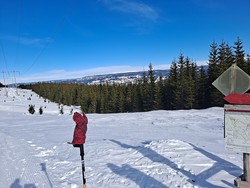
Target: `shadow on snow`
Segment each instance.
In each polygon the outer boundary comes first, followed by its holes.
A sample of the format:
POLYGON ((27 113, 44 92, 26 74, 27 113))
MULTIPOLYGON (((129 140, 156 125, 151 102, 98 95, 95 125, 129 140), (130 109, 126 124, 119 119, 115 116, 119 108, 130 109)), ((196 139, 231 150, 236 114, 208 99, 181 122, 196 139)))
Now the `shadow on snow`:
MULTIPOLYGON (((23 187, 20 183, 20 179, 18 177, 10 186, 10 188, 36 188, 38 187, 34 185, 36 184, 24 184, 24 185, 23 187)), ((45 171, 44 172, 47 178, 50 185, 50 188, 53 188, 53 186, 47 172, 46 165, 46 163, 40 163, 41 167, 41 171, 45 171)))
MULTIPOLYGON (((239 176, 239 171, 243 171, 239 167, 230 162, 225 160, 194 145, 189 143, 194 149, 215 162, 213 166, 197 175, 190 172, 182 168, 178 167, 178 165, 167 158, 159 154, 150 148, 146 148, 142 146, 133 146, 125 144, 115 140, 109 140, 117 144, 123 148, 136 150, 149 159, 153 162, 161 163, 170 167, 174 170, 179 172, 189 178, 188 181, 194 185, 204 187, 220 187, 206 181, 211 177, 221 171, 225 171, 231 175, 236 177, 239 176)), ((143 181, 148 182, 153 185, 159 187, 167 187, 153 178, 135 169, 128 165, 124 165, 121 167, 109 163, 108 166, 113 172, 117 174, 125 177, 130 179, 142 188, 146 186, 143 181)), ((234 185, 224 180, 220 180, 225 184, 230 187, 234 187, 234 185)), ((150 187, 148 184, 146 187, 150 187)))
POLYGON ((46 163, 40 163, 41 167, 41 170, 44 171, 45 174, 47 178, 51 188, 53 188, 53 186, 49 177, 49 176, 47 172, 46 163))
POLYGON ((20 184, 20 179, 19 178, 15 179, 15 180, 10 186, 10 188, 37 188, 35 185, 36 184, 24 184, 24 186, 22 187, 20 184))
POLYGON ((108 163, 107 166, 115 173, 128 179, 130 179, 136 183, 139 187, 143 188, 147 187, 148 188, 152 187, 163 188, 167 188, 166 186, 152 177, 151 177, 140 171, 134 168, 133 168, 129 165, 122 165, 122 167, 120 167, 110 163, 108 163))

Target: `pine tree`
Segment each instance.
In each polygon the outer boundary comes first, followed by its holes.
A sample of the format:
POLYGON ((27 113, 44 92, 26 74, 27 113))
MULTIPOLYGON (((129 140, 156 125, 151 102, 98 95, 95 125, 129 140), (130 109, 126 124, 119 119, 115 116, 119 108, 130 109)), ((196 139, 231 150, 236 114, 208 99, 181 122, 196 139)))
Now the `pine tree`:
POLYGON ((109 96, 108 89, 108 85, 107 83, 102 85, 101 96, 101 113, 107 113, 108 111, 108 106, 109 96))
POLYGON ((165 105, 164 104, 166 100, 165 99, 165 93, 164 82, 163 77, 164 76, 160 75, 159 80, 156 85, 156 89, 155 102, 155 109, 163 109, 161 110, 165 109, 165 105))
POLYGON ((92 88, 88 88, 91 89, 89 93, 90 93, 89 96, 88 101, 89 99, 88 112, 91 113, 96 113, 97 103, 97 99, 96 94, 97 96, 96 92, 93 91, 92 88))
POLYGON ((198 108, 198 88, 199 82, 198 77, 199 79, 198 74, 198 68, 196 63, 192 61, 190 67, 191 74, 190 77, 190 82, 189 84, 191 89, 190 98, 192 102, 190 107, 193 108, 198 108))
POLYGON ((168 99, 166 103, 164 104, 166 104, 165 108, 170 110, 175 109, 177 109, 176 99, 178 83, 178 69, 176 61, 173 61, 171 65, 170 70, 168 77, 166 81, 166 98, 168 99))
POLYGON ((4 86, 0 81, 0 87, 4 87, 4 86))
POLYGON ((201 66, 199 71, 198 80, 199 80, 198 83, 198 90, 197 94, 198 92, 197 98, 198 104, 198 108, 202 109, 207 107, 208 105, 208 101, 206 97, 206 85, 207 75, 205 71, 204 66, 201 66))
POLYGON ((77 104, 78 95, 78 91, 77 87, 75 87, 72 92, 71 96, 72 100, 71 98, 72 104, 73 105, 77 105, 78 103, 77 104))
POLYGON ((134 101, 133 108, 135 112, 139 112, 143 111, 143 106, 142 91, 142 86, 143 84, 141 79, 138 79, 135 84, 134 89, 134 99, 135 97, 134 101))
POLYGON ((235 62, 237 65, 238 66, 245 71, 247 71, 247 65, 244 59, 245 55, 243 48, 243 43, 240 39, 239 36, 234 44, 235 45, 234 48, 235 58, 235 62))
POLYGON ((246 62, 247 69, 246 72, 249 76, 250 74, 250 55, 248 54, 247 53, 246 62))
POLYGON ((174 94, 174 103, 175 101, 174 109, 184 109, 185 103, 185 96, 186 98, 185 91, 186 87, 185 86, 187 82, 186 83, 185 66, 184 55, 181 53, 179 57, 178 64, 177 62, 178 70, 177 83, 176 90, 174 94))
POLYGON ((148 76, 147 78, 145 71, 143 74, 143 78, 141 87, 142 103, 143 107, 143 111, 149 111, 150 109, 149 96, 148 92, 149 94, 149 85, 148 76))
POLYGON ((133 97, 134 99, 133 94, 132 85, 133 84, 129 83, 125 85, 125 98, 126 96, 125 100, 126 99, 125 104, 126 106, 125 105, 125 110, 128 112, 132 112, 133 110, 133 97))
MULTIPOLYGON (((223 102, 223 97, 221 93, 211 84, 217 79, 221 72, 221 69, 219 65, 218 50, 217 43, 213 42, 210 46, 209 60, 208 69, 208 75, 206 84, 207 92, 206 91, 207 95, 208 103, 208 107, 219 106, 221 106, 223 102)), ((221 58, 222 60, 222 57, 221 58)))
POLYGON ((105 97, 107 97, 107 101, 106 101, 108 106, 107 109, 107 113, 116 113, 118 112, 118 108, 117 103, 118 105, 117 98, 118 100, 117 95, 117 89, 115 84, 113 82, 113 85, 108 85, 107 83, 108 91, 108 95, 105 97))
POLYGON ((233 53, 231 47, 227 44, 225 48, 225 55, 226 59, 225 60, 226 64, 225 71, 227 69, 235 62, 233 53))
POLYGON ((197 96, 198 90, 198 71, 197 66, 195 62, 191 62, 191 61, 187 56, 186 61, 186 69, 187 85, 186 83, 187 91, 187 95, 188 97, 186 99, 186 109, 197 108, 198 104, 197 96))
POLYGON ((223 40, 222 42, 219 46, 218 51, 218 75, 222 74, 228 67, 226 60, 226 44, 223 40))
POLYGON ((155 109, 155 95, 156 85, 155 83, 156 79, 155 74, 153 70, 152 64, 150 63, 148 72, 149 82, 148 94, 149 96, 148 95, 149 109, 147 110, 151 110, 155 109))

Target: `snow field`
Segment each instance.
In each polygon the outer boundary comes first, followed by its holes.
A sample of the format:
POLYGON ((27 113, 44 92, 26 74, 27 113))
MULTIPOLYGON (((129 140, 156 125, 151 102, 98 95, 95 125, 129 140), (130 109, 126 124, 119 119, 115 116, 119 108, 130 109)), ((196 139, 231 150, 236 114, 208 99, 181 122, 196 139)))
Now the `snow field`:
MULTIPOLYGON (((226 151, 224 147, 223 129, 224 119, 223 108, 214 108, 202 110, 155 111, 140 113, 98 114, 87 114, 89 120, 86 144, 84 144, 87 187, 92 188, 166 188, 228 187, 234 187, 233 182, 235 178, 242 174, 242 154, 226 151)), ((64 115, 59 114, 58 104, 46 102, 36 94, 28 90, 17 90, 8 88, 8 97, 5 90, 1 88, 0 95, 0 161, 1 165, 0 172, 0 187, 7 188, 41 188, 78 188, 82 187, 82 180, 81 165, 79 149, 73 147, 66 142, 72 140, 74 125, 70 111, 71 107, 64 106, 64 115), (28 112, 28 104, 35 104, 36 113, 31 116, 28 112), (38 114, 39 106, 45 106, 43 115, 38 114)), ((78 111, 78 107, 73 109, 78 111)))

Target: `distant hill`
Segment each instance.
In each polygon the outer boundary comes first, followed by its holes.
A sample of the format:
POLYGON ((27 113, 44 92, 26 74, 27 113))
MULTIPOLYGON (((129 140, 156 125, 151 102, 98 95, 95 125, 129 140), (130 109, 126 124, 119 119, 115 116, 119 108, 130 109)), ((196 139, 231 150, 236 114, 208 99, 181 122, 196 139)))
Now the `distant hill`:
MULTIPOLYGON (((129 72, 119 73, 105 74, 99 75, 85 76, 80 78, 66 79, 55 80, 45 81, 39 81, 42 82, 61 83, 72 83, 87 84, 91 85, 91 84, 110 83, 129 83, 129 82, 133 83, 137 80, 142 78, 144 73, 148 74, 148 71, 139 71, 135 72, 129 72)), ((155 76, 157 81, 161 75, 165 79, 168 75, 170 71, 170 69, 166 69, 168 70, 154 70, 155 76)), ((17 85, 24 85, 29 84, 36 83, 38 82, 30 82, 28 83, 17 83, 17 85)), ((207 70, 208 66, 204 66, 205 70, 207 70)), ((198 66, 198 70, 200 67, 201 66, 198 66)))
MULTIPOLYGON (((144 72, 145 73, 147 74, 147 71, 139 71, 137 72, 129 72, 121 73, 105 74, 101 75, 85 76, 80 78, 68 79, 55 80, 47 81, 45 82, 58 83, 73 83, 86 84, 90 84, 111 83, 126 83, 130 82, 134 83, 137 80, 143 77, 144 72)), ((154 72, 157 80, 161 74, 164 78, 165 77, 169 74, 169 70, 154 70, 154 72)), ((20 83, 17 85, 24 84, 31 84, 29 83, 20 83)))

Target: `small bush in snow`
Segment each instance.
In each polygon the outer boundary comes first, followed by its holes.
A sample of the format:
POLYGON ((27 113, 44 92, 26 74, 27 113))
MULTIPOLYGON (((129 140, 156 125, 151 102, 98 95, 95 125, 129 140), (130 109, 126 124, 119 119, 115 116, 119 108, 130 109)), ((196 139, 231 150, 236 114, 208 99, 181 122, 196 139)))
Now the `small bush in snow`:
POLYGON ((29 105, 29 109, 28 110, 30 114, 34 114, 35 112, 35 105, 29 105))
POLYGON ((39 109, 39 114, 42 115, 43 113, 43 108, 41 106, 39 109))
POLYGON ((59 112, 61 113, 59 114, 64 114, 63 105, 61 105, 60 108, 59 112))

